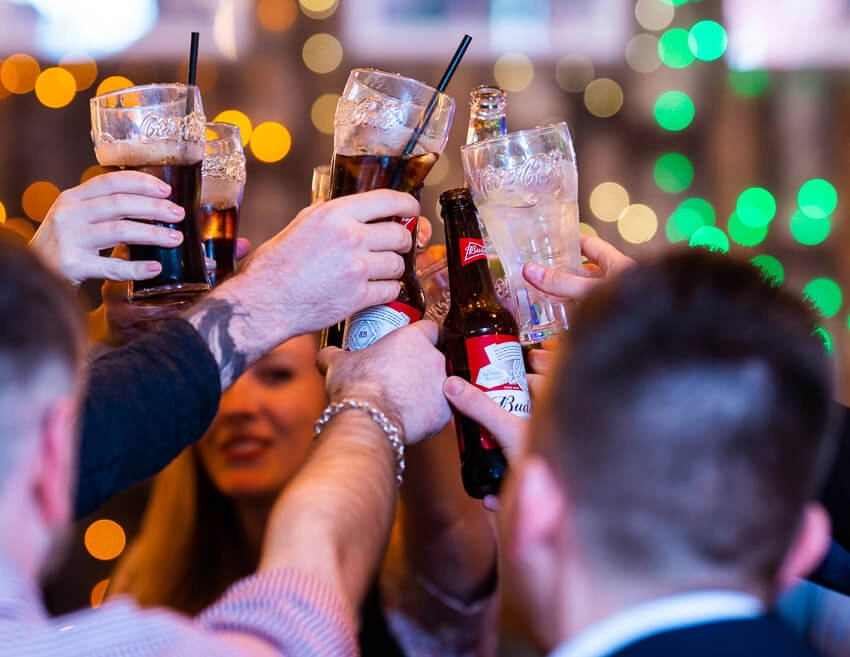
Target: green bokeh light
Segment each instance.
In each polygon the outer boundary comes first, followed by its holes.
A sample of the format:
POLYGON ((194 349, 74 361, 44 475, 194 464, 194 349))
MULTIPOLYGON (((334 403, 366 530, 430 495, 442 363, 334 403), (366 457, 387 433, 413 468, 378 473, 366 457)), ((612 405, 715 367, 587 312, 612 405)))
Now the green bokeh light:
POLYGON ((709 20, 703 20, 695 24, 689 32, 688 43, 691 52, 697 58, 704 61, 713 61, 721 57, 725 52, 728 45, 728 38, 725 29, 717 22, 709 20))
POLYGON ((666 192, 677 193, 684 191, 690 186, 694 178, 694 167, 690 160, 684 155, 677 153, 666 153, 657 159, 654 169, 654 179, 659 188, 666 192))
POLYGON ((663 63, 671 68, 678 69, 685 68, 694 62, 695 56, 689 45, 690 33, 682 28, 674 28, 665 32, 659 40, 658 47, 659 56, 663 63))
POLYGON ((671 243, 681 242, 686 240, 690 237, 683 233, 679 228, 676 221, 677 216, 675 212, 668 217, 665 227, 666 236, 671 243))
POLYGON ((655 104, 654 113, 656 120, 661 127, 670 131, 677 131, 682 130, 689 126, 693 120, 695 115, 694 103, 688 95, 681 91, 672 90, 664 93, 659 97, 655 104))
POLYGON ((728 76, 729 83, 735 93, 741 96, 748 97, 755 97, 760 95, 768 89, 770 81, 770 77, 767 71, 760 70, 740 71, 730 70, 728 76))
POLYGON ((817 310, 826 318, 834 317, 839 311, 843 302, 843 298, 841 290, 836 282, 827 278, 820 278, 810 281, 803 290, 803 296, 814 304, 817 310))
POLYGON ((784 268, 780 261, 771 255, 761 254, 751 259, 752 263, 761 270, 762 277, 774 287, 779 287, 784 283, 785 277, 784 268))
POLYGON ((663 3, 674 7, 679 6, 686 4, 689 0, 661 0, 663 3))
POLYGON ((813 217, 809 216, 799 209, 792 217, 790 223, 791 232, 794 238, 803 245, 812 246, 822 243, 829 235, 831 228, 831 219, 828 217, 813 217))
POLYGON ((838 201, 837 191, 833 185, 824 179, 811 179, 802 185, 798 194, 798 203, 802 212, 813 218, 823 218, 829 216, 835 211, 838 201))
POLYGON ((833 341, 831 336, 827 330, 822 326, 816 326, 814 330, 813 329, 813 334, 822 340, 825 350, 829 353, 831 353, 833 349, 833 341))
POLYGON ((736 211, 729 218, 727 229, 730 238, 736 243, 742 246, 749 247, 755 246, 764 241, 768 231, 768 225, 753 227, 742 222, 736 211))
POLYGON ((728 238, 724 232, 718 228, 713 226, 704 226, 693 233, 689 241, 689 247, 701 247, 713 252, 728 253, 730 247, 728 238))
POLYGON ((682 201, 673 213, 671 217, 679 233, 688 239, 699 229, 706 226, 713 226, 716 221, 716 217, 714 209, 708 202, 700 198, 690 198, 682 201))
POLYGON ((772 221, 776 213, 776 201, 772 194, 762 187, 752 187, 743 191, 737 200, 736 211, 742 223, 754 228, 765 226, 772 221))

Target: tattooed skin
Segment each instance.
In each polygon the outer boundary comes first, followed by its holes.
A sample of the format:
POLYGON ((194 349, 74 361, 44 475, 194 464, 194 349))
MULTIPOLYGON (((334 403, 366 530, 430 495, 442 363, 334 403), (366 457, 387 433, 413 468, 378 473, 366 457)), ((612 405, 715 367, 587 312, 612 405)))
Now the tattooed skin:
POLYGON ((185 315, 186 320, 192 324, 207 344, 219 366, 222 389, 226 389, 257 359, 263 354, 262 350, 249 348, 240 337, 247 331, 251 331, 249 315, 239 302, 232 302, 225 299, 209 297, 185 315))

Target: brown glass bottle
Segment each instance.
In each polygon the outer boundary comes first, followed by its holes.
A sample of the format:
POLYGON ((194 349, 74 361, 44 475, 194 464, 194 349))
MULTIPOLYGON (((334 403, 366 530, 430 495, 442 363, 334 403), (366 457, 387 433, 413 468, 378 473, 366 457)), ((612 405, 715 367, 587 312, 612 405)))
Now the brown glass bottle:
MULTIPOLYGON (((530 404, 518 328, 514 317, 499 301, 496 295, 475 207, 468 188, 457 188, 443 193, 440 198, 442 216, 445 228, 451 304, 443 325, 443 339, 448 375, 456 375, 474 384, 503 408, 521 417, 529 417, 530 404)), ((479 498, 498 492, 506 467, 504 455, 490 433, 476 422, 455 411, 454 416, 460 452, 463 485, 468 495, 479 498)))

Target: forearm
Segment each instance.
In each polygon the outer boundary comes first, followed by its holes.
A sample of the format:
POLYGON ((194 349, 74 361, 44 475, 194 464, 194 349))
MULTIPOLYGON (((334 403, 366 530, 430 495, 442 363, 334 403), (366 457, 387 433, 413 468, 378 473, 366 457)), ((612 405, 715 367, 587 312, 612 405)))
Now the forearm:
POLYGON ((260 571, 288 567, 313 573, 343 591, 352 605, 358 606, 372 581, 387 542, 394 512, 396 494, 394 457, 390 442, 377 424, 362 411, 346 410, 327 423, 314 453, 278 500, 269 523, 260 571))
POLYGON ((462 487, 454 427, 451 423, 431 440, 415 445, 408 450, 406 477, 401 490, 401 516, 405 558, 409 573, 423 578, 442 592, 465 604, 471 604, 492 593, 495 585, 497 546, 495 532, 488 513, 479 501, 469 497, 462 487))

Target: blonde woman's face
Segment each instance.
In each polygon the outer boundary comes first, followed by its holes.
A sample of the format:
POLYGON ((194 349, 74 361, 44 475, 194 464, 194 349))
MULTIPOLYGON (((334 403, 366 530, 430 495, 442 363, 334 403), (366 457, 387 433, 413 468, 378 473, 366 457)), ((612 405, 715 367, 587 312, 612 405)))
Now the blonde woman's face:
POLYGON ((225 495, 237 498, 267 497, 278 493, 306 460, 312 445, 313 425, 325 406, 324 380, 315 367, 316 337, 305 335, 293 339, 276 348, 246 372, 222 397, 218 413, 212 425, 198 445, 201 460, 214 485, 225 495))

